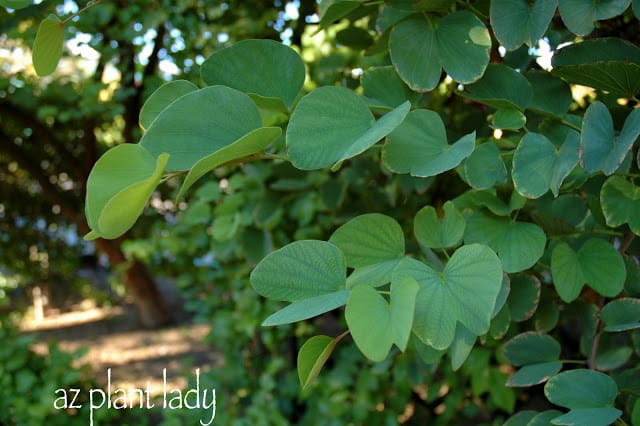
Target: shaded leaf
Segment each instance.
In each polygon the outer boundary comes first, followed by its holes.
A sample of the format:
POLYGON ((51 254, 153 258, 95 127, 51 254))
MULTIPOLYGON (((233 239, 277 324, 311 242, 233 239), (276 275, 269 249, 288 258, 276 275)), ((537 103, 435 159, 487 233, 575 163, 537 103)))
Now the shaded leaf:
POLYGON ((607 179, 601 189, 600 198, 602 209, 604 215, 608 226, 616 227, 628 223, 630 228, 635 234, 640 235, 640 215, 638 214, 640 207, 640 188, 620 175, 613 175, 607 179))
POLYGON ((303 61, 297 53, 289 47, 273 40, 243 40, 229 47, 215 52, 201 65, 201 77, 209 85, 222 85, 230 87, 251 95, 260 107, 272 109, 274 99, 279 99, 282 106, 276 109, 286 112, 291 108, 301 89, 305 78, 305 69, 303 61))
POLYGON ((550 23, 554 15, 557 6, 558 0, 537 0, 531 4, 525 0, 492 0, 490 8, 490 17, 492 26, 496 37, 505 48, 512 51, 524 43, 533 48, 542 37, 550 23))
POLYGON ((303 344, 298 353, 297 364, 299 380, 303 390, 308 388, 318 375, 326 362, 335 348, 338 340, 325 335, 314 336, 309 339, 303 344))
POLYGON ((559 10, 563 21, 569 30, 578 35, 588 35, 594 28, 594 21, 601 20, 612 18, 620 14, 625 11, 631 2, 631 0, 613 0, 593 1, 571 0, 559 0, 559 10))
POLYGON ((341 249, 346 258, 347 266, 354 268, 358 268, 401 258, 404 254, 405 248, 403 230, 395 220, 388 216, 376 213, 371 213, 358 216, 336 229, 328 241, 341 249))
POLYGON ((500 156, 500 152, 495 143, 487 142, 476 147, 469 157, 466 158, 458 170, 462 178, 472 187, 476 189, 487 189, 500 184, 506 183, 507 175, 507 171, 504 162, 500 156))
POLYGON ((533 316, 538 306, 541 292, 541 286, 540 282, 535 276, 526 274, 517 274, 511 276, 511 288, 507 302, 510 309, 511 318, 513 321, 520 322, 527 320, 533 316))
POLYGON ((143 130, 148 128, 161 111, 178 98, 184 95, 192 92, 198 89, 196 85, 186 80, 175 80, 164 84, 154 91, 145 102, 139 114, 139 125, 143 130))
POLYGON ((561 370, 563 365, 562 362, 554 361, 556 362, 548 362, 525 365, 513 374, 508 380, 506 384, 511 387, 528 387, 543 383, 556 374, 561 370))
POLYGON ((567 425, 571 426, 576 425, 603 426, 607 426, 612 424, 622 415, 622 411, 612 407, 603 407, 599 408, 575 409, 564 415, 552 419, 552 424, 557 425, 567 425))
POLYGON ((560 355, 561 349, 560 344, 552 337, 546 334, 531 332, 525 332, 514 337, 505 344, 502 350, 505 357, 510 363, 516 366, 532 365, 537 364, 557 361, 560 355))
POLYGON ((584 284, 588 284, 593 290, 606 297, 614 297, 622 291, 626 275, 626 271, 623 259, 619 253, 611 244, 604 240, 592 238, 586 241, 576 253, 567 243, 560 243, 554 248, 551 258, 551 269, 554 285, 561 299, 566 302, 571 302, 579 296, 584 284))
POLYGON ((140 144, 146 148, 155 156, 163 152, 168 152, 171 156, 167 165, 167 171, 190 170, 197 162, 222 148, 231 144, 255 129, 262 127, 262 121, 255 105, 247 95, 234 89, 222 86, 211 86, 191 92, 179 98, 163 110, 151 124, 141 139, 140 144))
POLYGON ((417 240, 422 244, 430 248, 445 248, 454 246, 461 241, 464 233, 465 225, 465 220, 461 213, 457 210, 452 202, 448 201, 443 205, 443 217, 439 218, 435 208, 427 206, 418 211, 414 219, 414 234, 417 240))
POLYGON ((33 46, 32 59, 34 68, 39 77, 45 76, 54 72, 61 57, 62 53, 64 38, 64 26, 56 15, 51 14, 40 23, 33 46))
POLYGON ((473 100, 493 107, 497 109, 516 109, 520 111, 524 111, 530 103, 533 97, 533 90, 530 83, 523 75, 512 68, 505 65, 491 63, 487 68, 481 79, 474 83, 465 86, 463 91, 458 94, 473 100))
POLYGON ((384 163, 388 168, 396 173, 409 173, 413 176, 425 177, 434 176, 456 167, 467 157, 472 153, 475 143, 475 132, 464 136, 452 145, 448 145, 444 125, 439 115, 431 110, 418 109, 409 113, 403 123, 389 134, 382 153, 384 163))
POLYGON ((362 99, 346 88, 328 86, 316 89, 301 99, 291 117, 287 130, 286 136, 291 162, 297 168, 304 170, 321 169, 335 164, 362 153, 396 128, 402 122, 409 111, 410 105, 407 101, 376 121, 362 99))
POLYGON ((613 405, 618 392, 617 386, 615 382, 610 376, 593 370, 578 369, 563 372, 551 378, 545 386, 545 395, 553 404, 572 409, 584 409, 605 407, 613 405))
POLYGON ((345 289, 346 279, 346 265, 344 256, 338 247, 328 242, 312 240, 295 241, 267 255, 253 270, 250 277, 251 285, 257 293, 271 299, 294 302, 300 300, 335 292, 345 289))
POLYGON ((624 331, 633 329, 640 328, 640 299, 634 298, 619 298, 621 299, 614 300, 605 305, 600 314, 600 317, 605 326, 605 331, 612 332, 624 331))
POLYGON ((296 322, 311 318, 317 316, 335 309, 346 304, 350 293, 349 289, 325 294, 304 299, 294 302, 271 315, 263 321, 262 326, 272 326, 296 322))
POLYGON ((411 91, 398 75, 395 69, 391 66, 373 67, 364 72, 361 81, 364 96, 374 100, 390 108, 395 108, 408 100, 412 103, 419 99, 420 94, 411 91))
POLYGON ((450 14, 441 19, 429 17, 408 19, 398 24, 392 29, 389 41, 389 50, 392 61, 402 79, 415 91, 425 91, 432 90, 440 80, 442 69, 456 81, 463 83, 469 83, 478 79, 484 72, 489 61, 489 50, 491 46, 491 40, 485 25, 474 15, 466 10, 450 14))

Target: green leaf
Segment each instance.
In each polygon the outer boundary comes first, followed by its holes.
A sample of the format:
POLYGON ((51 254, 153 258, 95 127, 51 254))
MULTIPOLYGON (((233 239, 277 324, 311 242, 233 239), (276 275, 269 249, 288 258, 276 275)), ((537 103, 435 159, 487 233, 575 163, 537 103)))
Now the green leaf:
POLYGON ((276 41, 263 39, 264 40, 243 40, 229 47, 215 52, 201 66, 201 77, 209 85, 221 85, 230 87, 251 95, 260 107, 272 108, 274 98, 280 100, 281 105, 278 110, 286 112, 292 107, 303 85, 305 77, 305 69, 303 61, 297 53, 289 47, 276 41))
POLYGON ((476 244, 461 247, 453 254, 442 272, 438 272, 421 262, 411 259, 405 259, 396 269, 394 277, 408 275, 414 278, 421 287, 416 300, 416 311, 413 327, 414 334, 427 345, 439 350, 448 348, 454 340, 456 325, 459 322, 477 336, 484 334, 488 331, 492 314, 502 283, 502 270, 499 259, 488 247, 476 244))
POLYGON ((183 95, 190 93, 198 89, 197 85, 185 80, 175 80, 164 84, 154 91, 145 102, 139 114, 139 125, 143 130, 148 128, 156 117, 170 104, 183 95))
POLYGON ((491 127, 497 129, 518 130, 524 127, 526 123, 526 117, 523 113, 518 110, 514 108, 506 108, 497 110, 492 119, 492 123, 491 127))
POLYGON ((622 256, 611 244, 604 240, 592 238, 586 241, 576 253, 567 243, 560 243, 554 248, 551 258, 551 272, 556 290, 561 299, 566 302, 571 302, 578 297, 585 283, 600 294, 606 297, 614 297, 622 291, 626 275, 626 270, 622 256))
POLYGON ((439 218, 436 209, 430 206, 427 206, 421 209, 416 215, 414 219, 414 234, 417 240, 422 244, 430 248, 445 248, 457 245, 462 239, 465 228, 465 220, 461 213, 457 210, 452 202, 448 201, 443 205, 443 217, 439 218))
POLYGON ((517 274, 511 276, 511 287, 507 303, 508 303, 512 320, 518 322, 526 321, 533 316, 538 306, 540 300, 541 288, 540 282, 535 276, 526 274, 517 274))
POLYGON ((387 284, 391 281, 393 273, 401 258, 391 260, 359 267, 352 272, 347 279, 347 288, 351 288, 357 285, 368 285, 374 287, 378 287, 387 284))
POLYGON ((590 105, 585 114, 582 127, 581 140, 582 153, 581 158, 581 164, 587 172, 603 171, 607 176, 613 174, 620 166, 640 134, 640 109, 634 109, 627 117, 619 136, 615 136, 611 114, 605 105, 600 102, 595 102, 590 105))
POLYGON ((555 418, 551 420, 551 423, 555 425, 567 425, 571 426, 578 425, 601 426, 607 426, 612 424, 622 415, 622 411, 612 407, 605 407, 603 408, 579 409, 573 410, 566 414, 555 418))
POLYGON ((345 17, 360 6, 364 0, 322 0, 319 8, 321 20, 320 18, 319 28, 324 29, 328 28, 333 23, 345 17))
POLYGON ((608 226, 616 227, 628 222, 630 228, 635 234, 640 235, 640 216, 638 212, 640 208, 640 188, 620 175, 615 175, 608 178, 601 189, 600 198, 603 212, 608 226))
POLYGON ((568 138, 561 148, 557 149, 545 136, 531 132, 525 134, 521 140, 514 154, 512 176, 517 191, 522 195, 529 198, 539 198, 551 188, 556 196, 562 183, 577 164, 579 159, 579 145, 577 134, 573 133, 576 137, 568 138))
POLYGON ((426 177, 437 175, 455 167, 471 154, 475 145, 475 132, 464 136, 452 145, 448 145, 445 128, 441 118, 436 112, 419 108, 409 113, 404 122, 388 135, 387 140, 383 148, 382 157, 385 164, 388 168, 396 173, 409 173, 413 176, 426 177))
POLYGON ((598 20, 603 20, 612 18, 624 12, 632 1, 630 0, 606 0, 598 1, 592 0, 588 1, 578 0, 559 0, 559 10, 563 21, 569 30, 577 35, 588 35, 594 28, 594 22, 598 20))
POLYGON ((395 220, 388 216, 376 213, 372 213, 358 216, 336 229, 328 241, 343 251, 346 258, 347 266, 354 268, 359 268, 401 258, 405 253, 404 235, 401 227, 395 220))
POLYGON ((640 328, 640 299, 634 298, 622 298, 612 301, 606 304, 599 315, 605 326, 605 331, 610 332, 616 332, 630 330, 640 328))
POLYGON ((466 85, 463 90, 459 94, 475 101, 488 105, 497 109, 515 109, 520 111, 524 111, 530 103, 533 97, 533 90, 530 83, 523 75, 512 68, 505 65, 491 63, 487 68, 484 74, 480 80, 472 84, 466 85))
POLYGON ((337 345, 338 339, 322 335, 314 336, 309 339, 303 344, 298 353, 297 364, 299 379, 303 390, 307 389, 319 374, 322 368, 330 356, 337 345))
POLYGON ((372 45, 374 40, 370 33, 363 28, 351 26, 337 32, 335 36, 336 42, 341 45, 349 47, 353 49, 360 50, 366 49, 372 45))
POLYGON ((373 67, 364 72, 361 81, 364 96, 374 100, 390 108, 394 108, 409 100, 412 104, 419 99, 420 95, 412 91, 402 80, 392 66, 386 66, 384 67, 373 67))
POLYGON ((280 127, 263 127, 250 132, 239 139, 202 158, 195 163, 187 175, 182 185, 176 198, 179 200, 194 183, 208 172, 228 162, 262 152, 281 135, 282 131, 280 127))
POLYGON ((543 383, 556 374, 562 369, 562 362, 555 361, 557 362, 548 362, 525 365, 513 374, 508 380, 506 384, 510 387, 528 387, 543 383))
POLYGON ((418 283, 410 277, 405 276, 393 281, 391 289, 391 306, 387 303, 385 299, 371 287, 363 285, 354 287, 351 291, 345 312, 346 321, 352 336, 357 346, 366 357, 375 362, 381 361, 386 358, 393 343, 397 345, 401 350, 405 349, 409 338, 414 314, 415 296, 419 288, 418 283))
POLYGON ((461 367, 468 357, 472 350, 476 340, 476 335, 470 331, 460 323, 457 323, 454 340, 449 348, 449 352, 451 359, 451 366, 454 371, 456 371, 461 367))
MULTIPOLYGON (((470 190, 452 200, 459 210, 463 210, 466 208, 470 208, 476 211, 476 208, 485 207, 494 214, 500 216, 506 216, 523 206, 514 205, 510 202, 508 205, 493 193, 485 190, 470 190)), ((522 198, 515 190, 511 197, 513 201, 515 195, 522 198)))
POLYGON ((88 178, 85 210, 88 224, 92 231, 85 238, 93 239, 99 237, 110 239, 117 238, 131 228, 142 212, 147 201, 158 184, 162 176, 167 160, 168 155, 162 154, 156 159, 149 152, 139 145, 135 144, 123 144, 115 147, 106 152, 95 164, 88 178))
POLYGON ((506 183, 507 177, 507 171, 499 150, 495 143, 487 142, 476 147, 469 157, 464 160, 461 166, 458 170, 461 176, 472 188, 479 189, 487 189, 497 185, 506 183))
POLYGON ((519 412, 512 416, 505 422, 503 426, 528 426, 530 421, 538 414, 536 411, 529 410, 525 410, 519 412))
POLYGON ((626 41, 616 38, 601 38, 593 40, 589 40, 567 46, 554 53, 552 60, 553 69, 552 73, 571 83, 579 84, 610 92, 623 97, 632 97, 640 92, 640 48, 626 41))
POLYGON ((525 332, 514 337, 505 344, 502 349, 505 357, 510 363, 516 366, 532 365, 537 364, 557 361, 561 352, 560 344, 552 337, 546 334, 531 332, 525 332))
POLYGON ((294 302, 271 315, 262 323, 262 326, 273 326, 296 322, 311 318, 317 316, 335 309, 346 304, 350 293, 349 289, 325 294, 313 297, 294 302))
POLYGON ((440 19, 429 17, 409 19, 401 22, 392 29, 389 41, 389 49, 392 61, 400 76, 412 90, 422 92, 432 90, 440 80, 442 69, 456 81, 466 84, 478 80, 485 70, 489 61, 489 52, 491 41, 488 31, 482 22, 470 12, 463 11, 450 14, 440 19))
POLYGON ((33 4, 33 0, 0 0, 0 6, 2 6, 6 8, 17 9, 21 9, 29 6, 33 4))
POLYGON ((561 415, 562 415, 562 412, 558 410, 546 410, 538 414, 525 426, 549 426, 552 419, 561 415))
POLYGON ((505 48, 509 50, 513 50, 525 43, 530 47, 534 47, 546 31, 554 15, 557 6, 558 0, 537 0, 531 5, 525 0, 491 0, 490 13, 491 23, 496 37, 505 48))
POLYGON ((481 243, 487 245, 496 251, 502 262, 505 271, 509 273, 518 272, 532 267, 542 256, 546 243, 546 237, 544 231, 538 226, 532 223, 519 222, 487 214, 477 210, 467 221, 464 239, 466 243, 481 243))
POLYGON ((301 99, 291 117, 287 130, 286 136, 291 162, 297 168, 304 170, 321 169, 335 164, 362 153, 399 126, 409 111, 410 105, 407 101, 385 115, 376 122, 363 100, 352 91, 341 87, 327 86, 316 89, 301 99))
POLYGON ((54 72, 61 57, 62 53, 64 38, 64 26, 56 15, 51 14, 40 23, 34 43, 32 55, 32 60, 34 68, 39 77, 45 76, 54 72))
POLYGON ((271 299, 292 302, 339 291, 345 289, 346 279, 346 265, 344 256, 338 247, 328 242, 312 240, 295 241, 267 255, 253 270, 250 277, 251 285, 257 293, 271 299))
POLYGON ((168 152, 171 156, 167 165, 167 171, 190 170, 201 159, 231 144, 255 129, 262 127, 262 121, 255 105, 247 95, 236 90, 222 86, 212 86, 194 91, 179 98, 167 107, 157 116, 141 139, 140 144, 146 148, 155 156, 163 152, 168 152))
POLYGON ((403 352, 405 351, 410 337, 414 318, 416 296, 420 288, 415 279, 407 276, 403 277, 399 277, 391 283, 391 326, 393 339, 393 343, 403 352))
POLYGON ((525 74, 525 76, 533 88, 533 98, 527 108, 543 112, 561 116, 567 113, 572 102, 572 97, 569 85, 559 78, 554 76, 548 72, 532 70, 525 74))
POLYGON ((593 370, 578 369, 563 372, 553 377, 545 386, 545 396, 554 404, 571 409, 584 409, 605 407, 613 405, 618 392, 617 386, 615 382, 610 376, 593 370))

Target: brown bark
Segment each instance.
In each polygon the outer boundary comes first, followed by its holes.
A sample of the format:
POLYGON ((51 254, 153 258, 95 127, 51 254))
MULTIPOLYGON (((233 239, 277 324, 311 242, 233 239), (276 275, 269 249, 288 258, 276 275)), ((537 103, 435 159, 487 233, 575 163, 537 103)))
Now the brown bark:
MULTIPOLYGON (((158 327, 169 323, 172 319, 163 297, 145 265, 138 260, 128 261, 121 249, 121 240, 108 240, 98 239, 95 243, 96 249, 104 253, 108 256, 110 264, 115 268, 127 262, 129 263, 124 273, 124 284, 135 305, 141 325, 150 328, 158 327)), ((58 187, 50 182, 47 174, 38 166, 38 162, 19 147, 15 145, 9 136, 0 131, 0 148, 22 167, 30 176, 38 182, 41 188, 42 194, 50 203, 59 205, 61 213, 71 222, 76 224, 79 233, 83 234, 90 231, 80 212, 79 203, 70 193, 64 192, 58 187)))
POLYGON ((116 267, 125 263, 130 262, 124 274, 125 283, 128 291, 136 307, 139 320, 141 325, 148 328, 156 328, 170 323, 172 319, 166 304, 155 282, 151 277, 145 265, 138 260, 128 261, 122 252, 120 240, 109 240, 99 239, 95 241, 96 248, 107 255, 112 266, 116 267))

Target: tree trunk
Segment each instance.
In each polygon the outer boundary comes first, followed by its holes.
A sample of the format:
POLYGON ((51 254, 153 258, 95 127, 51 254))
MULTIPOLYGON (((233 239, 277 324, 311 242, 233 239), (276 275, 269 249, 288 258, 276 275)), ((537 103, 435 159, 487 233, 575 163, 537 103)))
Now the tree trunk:
MULTIPOLYGON (((171 322, 172 318, 163 297, 145 265, 138 260, 134 260, 128 265, 124 275, 125 284, 128 293, 131 297, 136 308, 139 321, 141 325, 147 328, 156 328, 167 324, 171 322)), ((108 257, 111 264, 114 268, 126 262, 128 262, 121 250, 119 240, 110 240, 98 239, 95 241, 97 249, 105 253, 108 257)))

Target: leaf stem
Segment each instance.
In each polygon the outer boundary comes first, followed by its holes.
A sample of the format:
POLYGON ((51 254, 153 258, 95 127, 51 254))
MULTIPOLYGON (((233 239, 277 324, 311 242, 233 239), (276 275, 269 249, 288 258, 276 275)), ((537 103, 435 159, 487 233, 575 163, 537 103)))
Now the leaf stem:
POLYGON ((341 334, 335 338, 336 343, 337 343, 347 335, 351 332, 348 329, 341 334))
POLYGON ((603 307, 606 299, 602 296, 600 296, 598 302, 598 310, 596 313, 596 322, 595 326, 596 332, 593 339, 589 356, 588 363, 588 368, 593 370, 597 370, 596 365, 596 359, 603 327, 601 326, 603 325, 600 318, 600 313, 603 307))
POLYGON ((83 13, 92 7, 102 2, 104 0, 91 0, 81 9, 62 21, 61 24, 63 26, 65 25, 71 20, 83 13))
POLYGON ((450 256, 448 252, 443 248, 441 250, 443 254, 444 254, 448 261, 449 259, 450 261, 450 256))
POLYGON ((267 153, 263 153, 261 156, 261 158, 268 159, 274 159, 290 162, 289 158, 288 157, 276 154, 267 153))
POLYGON ((579 132, 583 131, 582 130, 581 128, 569 122, 562 118, 559 119, 560 123, 570 128, 579 132))
POLYGON ((466 8, 471 11, 475 14, 480 17, 484 20, 488 20, 490 18, 484 14, 474 6, 471 4, 462 0, 456 0, 456 3, 466 8))

